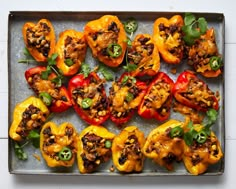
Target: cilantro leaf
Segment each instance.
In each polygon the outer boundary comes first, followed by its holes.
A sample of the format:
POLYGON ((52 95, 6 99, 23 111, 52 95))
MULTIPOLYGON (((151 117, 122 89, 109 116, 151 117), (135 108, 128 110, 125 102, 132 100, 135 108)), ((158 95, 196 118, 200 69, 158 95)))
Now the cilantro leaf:
POLYGON ((20 146, 16 141, 14 144, 14 148, 15 154, 19 160, 27 160, 28 158, 27 154, 25 153, 22 146, 20 146))
POLYGON ((128 72, 130 72, 136 70, 138 66, 135 64, 128 63, 125 67, 124 65, 123 68, 128 72))
POLYGON ((198 24, 200 31, 201 34, 204 34, 207 30, 207 20, 206 22, 205 18, 201 17, 198 19, 198 24))
POLYGON ((98 73, 99 71, 104 77, 107 81, 111 81, 114 80, 114 77, 110 70, 109 71, 108 67, 104 66, 105 65, 100 64, 98 69, 98 73))
POLYGON ((89 65, 83 62, 81 66, 80 74, 81 72, 83 74, 85 78, 88 77, 88 76, 91 71, 91 69, 89 65))
POLYGON ((194 21, 196 19, 194 15, 191 13, 185 13, 184 21, 185 25, 191 25, 194 21))
POLYGON ((35 148, 39 148, 40 141, 40 137, 39 133, 35 130, 31 130, 29 133, 28 137, 27 137, 32 143, 32 144, 35 148))

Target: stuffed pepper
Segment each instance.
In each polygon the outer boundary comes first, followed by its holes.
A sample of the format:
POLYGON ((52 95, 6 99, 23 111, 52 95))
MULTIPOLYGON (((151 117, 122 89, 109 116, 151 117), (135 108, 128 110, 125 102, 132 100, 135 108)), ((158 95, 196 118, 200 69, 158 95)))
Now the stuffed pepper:
POLYGON ((166 74, 163 72, 159 72, 148 86, 147 91, 138 109, 138 114, 143 117, 148 119, 153 118, 158 119, 156 120, 162 121, 166 120, 170 116, 170 112, 172 104, 172 88, 174 84, 173 80, 166 74))
POLYGON ((158 48, 160 54, 162 58, 166 63, 173 64, 179 64, 181 61, 183 57, 184 43, 182 37, 182 31, 181 29, 184 24, 183 18, 179 15, 175 15, 169 19, 163 17, 156 19, 154 23, 153 36, 154 41, 156 44, 158 48))
POLYGON ((91 72, 86 78, 84 74, 79 74, 73 77, 69 82, 68 86, 70 95, 72 100, 73 106, 78 115, 85 121, 90 124, 100 125, 108 119, 110 114, 109 113, 109 104, 108 99, 106 95, 105 89, 103 83, 104 85, 105 80, 100 79, 98 75, 94 72, 91 72))
POLYGON ((47 78, 43 78, 45 77, 43 73, 47 70, 47 68, 43 66, 37 66, 26 70, 25 75, 26 80, 29 85, 39 98, 41 98, 44 103, 49 107, 50 111, 55 112, 61 112, 65 111, 72 106, 71 100, 68 93, 67 89, 63 86, 57 86, 57 84, 55 81, 56 75, 52 71, 47 78))
POLYGON ((142 171, 144 162, 144 156, 141 151, 142 148, 145 142, 145 137, 143 132, 139 130, 136 126, 129 126, 122 130, 120 134, 115 137, 112 144, 112 156, 113 162, 115 166, 119 171, 124 172, 138 172, 142 171))
POLYGON ((26 99, 18 104, 16 106, 13 113, 13 121, 10 127, 9 134, 12 139, 16 141, 21 141, 25 139, 27 137, 31 130, 37 129, 41 129, 42 126, 45 122, 50 113, 46 105, 38 98, 31 96, 26 99))
POLYGON ((205 34, 201 35, 199 39, 195 40, 195 41, 193 45, 189 47, 188 52, 188 64, 193 65, 195 71, 206 77, 216 77, 222 73, 222 59, 218 52, 218 49, 216 44, 215 37, 214 29, 212 28, 211 28, 207 30, 205 34))
POLYGON ((147 157, 153 159, 153 161, 169 170, 173 170, 173 164, 176 160, 178 162, 182 161, 184 149, 184 141, 182 137, 183 137, 184 132, 183 128, 185 124, 181 122, 176 120, 170 120, 165 123, 159 126, 150 132, 142 150, 143 154, 147 157))
POLYGON ((76 74, 85 58, 87 48, 87 44, 83 33, 70 29, 71 30, 66 30, 61 33, 60 34, 59 39, 57 43, 55 48, 55 52, 58 53, 57 62, 57 67, 62 71, 64 75, 69 76, 76 74))
POLYGON ((192 141, 187 143, 185 141, 184 146, 184 150, 183 161, 186 168, 190 173, 194 175, 198 175, 203 173, 208 169, 209 165, 214 164, 215 164, 220 161, 220 160, 223 156, 222 150, 220 144, 220 143, 213 131, 207 132, 202 125, 198 124, 194 124, 193 128, 188 128, 186 131, 194 136, 192 141))
POLYGON ((76 130, 72 124, 67 122, 64 123, 59 126, 58 126, 53 122, 47 122, 43 127, 40 133, 40 149, 43 157, 49 167, 69 167, 73 166, 76 157, 77 149, 78 135, 76 130))
POLYGON ((93 56, 99 60, 101 62, 111 67, 115 67, 119 66, 122 62, 126 51, 126 38, 126 33, 122 24, 118 17, 111 15, 105 15, 100 18, 96 20, 93 20, 87 23, 84 28, 84 33, 89 46, 91 48, 93 56))
POLYGON ((140 104, 144 95, 145 95, 146 89, 147 88, 145 83, 140 81, 133 77, 128 74, 125 73, 117 80, 113 82, 109 92, 110 112, 110 118, 115 124, 120 125, 129 121, 133 115, 135 110, 140 104))
POLYGON ((39 62, 46 62, 48 57, 52 56, 51 55, 54 51, 56 40, 55 34, 53 26, 49 20, 45 19, 40 19, 37 24, 30 22, 26 22, 23 27, 22 31, 25 45, 28 50, 34 59, 39 62))
POLYGON ((138 67, 133 71, 131 73, 132 76, 139 76, 148 75, 152 76, 156 74, 159 71, 160 67, 160 59, 158 50, 156 45, 153 40, 152 36, 148 34, 138 34, 133 41, 131 47, 128 47, 127 54, 127 62, 130 64, 134 64, 138 67))
POLYGON ((172 89, 172 92, 176 100, 181 103, 192 108, 196 109, 196 110, 205 112, 211 108, 218 110, 219 106, 218 101, 214 93, 214 92, 209 89, 207 84, 196 76, 193 72, 192 72, 188 70, 183 72, 178 76, 178 77, 172 89))
POLYGON ((79 171, 84 174, 85 173, 90 173, 96 171, 101 164, 106 162, 111 159, 112 153, 111 149, 113 138, 114 140, 115 135, 102 126, 90 125, 81 132, 79 136, 78 146, 77 159, 77 163, 79 171))

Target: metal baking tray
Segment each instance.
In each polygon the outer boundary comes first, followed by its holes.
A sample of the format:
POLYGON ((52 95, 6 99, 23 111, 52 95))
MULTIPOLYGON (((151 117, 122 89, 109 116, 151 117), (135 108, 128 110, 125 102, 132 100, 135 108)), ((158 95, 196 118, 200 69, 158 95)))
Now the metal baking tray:
MULTIPOLYGON (((136 18, 139 24, 138 29, 135 34, 142 33, 147 33, 152 34, 153 22, 159 17, 165 17, 169 18, 175 14, 179 14, 184 15, 184 13, 178 12, 105 12, 37 12, 14 11, 9 13, 8 34, 8 62, 9 94, 9 128, 12 121, 12 115, 15 105, 34 93, 29 88, 25 80, 24 75, 25 70, 36 65, 34 64, 21 64, 17 61, 24 58, 23 52, 24 44, 22 34, 22 27, 25 22, 31 21, 36 23, 42 18, 47 18, 53 23, 57 38, 60 32, 71 28, 82 32, 85 24, 89 21, 100 17, 106 14, 116 15, 123 21, 130 17, 136 18)), ((9 172, 13 174, 34 174, 57 175, 81 175, 77 167, 77 161, 72 168, 49 168, 44 161, 39 150, 29 144, 25 149, 29 156, 27 161, 21 161, 16 158, 12 142, 9 137, 9 172), (41 157, 40 161, 33 157, 34 153, 41 157)), ((211 79, 202 78, 209 86, 214 91, 219 91, 221 97, 220 104, 219 117, 217 123, 213 126, 213 130, 216 134, 221 144, 223 152, 225 152, 225 127, 224 104, 224 74, 217 78, 211 79)), ((217 45, 220 53, 224 57, 225 30, 224 15, 221 13, 200 13, 194 12, 195 17, 204 16, 208 22, 208 27, 215 27, 217 45)), ((146 158, 143 171, 139 173, 124 174, 127 176, 147 176, 180 175, 190 175, 186 170, 183 163, 175 163, 175 170, 171 172, 157 165, 150 160, 146 158)), ((81 120, 72 108, 65 112, 55 115, 52 120, 58 124, 67 121, 71 122, 76 128, 79 134, 88 124, 81 120)), ((152 120, 145 120, 136 115, 125 125, 137 125, 147 136, 149 132, 162 123, 152 120)), ((192 69, 184 62, 177 66, 177 73, 173 74, 169 71, 174 67, 161 61, 161 70, 167 73, 175 81, 180 72, 186 69, 192 69)), ((112 159, 103 165, 95 172, 88 175, 107 175, 112 176, 117 175, 121 175, 118 171, 110 172, 109 169, 112 165, 112 159)), ((203 175, 223 175, 225 162, 224 158, 218 163, 209 167, 207 172, 203 175)), ((98 63, 92 57, 90 49, 88 49, 85 62, 93 66, 98 63)), ((117 134, 121 131, 112 122, 108 121, 103 125, 117 134)), ((170 118, 184 120, 183 116, 178 113, 172 112, 170 118)), ((114 71, 114 74, 118 74, 118 72, 114 71)))

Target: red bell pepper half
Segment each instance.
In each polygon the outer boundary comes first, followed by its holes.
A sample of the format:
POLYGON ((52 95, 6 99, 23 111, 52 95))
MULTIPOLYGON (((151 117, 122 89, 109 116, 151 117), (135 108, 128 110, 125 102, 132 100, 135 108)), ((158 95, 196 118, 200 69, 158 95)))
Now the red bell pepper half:
POLYGON ((183 72, 178 76, 177 80, 174 85, 172 92, 176 100, 181 103, 187 106, 195 109, 201 111, 205 112, 209 109, 212 108, 218 111, 219 107, 218 101, 214 93, 214 92, 209 89, 207 84, 196 76, 193 72, 192 72, 188 70, 183 72))
POLYGON ((89 77, 85 77, 83 74, 79 74, 70 79, 68 86, 70 97, 71 97, 73 106, 78 115, 85 121, 90 124, 97 125, 99 125, 106 121, 109 117, 109 104, 108 99, 106 95, 105 89, 103 84, 104 82, 95 72, 91 72, 88 76, 89 77))
POLYGON ((149 119, 154 118, 158 120, 159 121, 163 121, 169 118, 170 114, 171 107, 172 101, 172 95, 171 91, 174 84, 173 80, 165 73, 163 72, 158 72, 158 73, 149 85, 147 89, 147 91, 138 109, 138 113, 141 117, 149 119))
POLYGON ((115 123, 118 125, 124 124, 130 120, 134 113, 134 111, 140 104, 147 88, 146 83, 142 82, 131 76, 127 73, 125 73, 116 81, 112 83, 112 87, 111 87, 109 92, 110 112, 111 112, 110 119, 115 123))
POLYGON ((50 73, 47 78, 43 78, 42 74, 48 69, 44 66, 37 66, 26 70, 25 74, 25 78, 27 82, 31 88, 36 94, 36 95, 40 97, 43 101, 49 108, 51 112, 61 112, 65 111, 71 107, 72 105, 71 100, 69 96, 69 94, 67 90, 64 86, 57 86, 57 84, 52 80, 57 77, 55 73, 50 73))

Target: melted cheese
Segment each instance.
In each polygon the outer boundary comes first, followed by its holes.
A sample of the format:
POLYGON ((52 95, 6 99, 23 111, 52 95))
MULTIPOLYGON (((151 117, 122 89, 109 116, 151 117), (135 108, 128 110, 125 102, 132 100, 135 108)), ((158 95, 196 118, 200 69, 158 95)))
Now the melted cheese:
POLYGON ((179 37, 180 37, 179 33, 174 33, 173 37, 172 35, 169 35, 165 42, 165 44, 167 48, 168 49, 172 49, 179 46, 180 42, 179 44, 179 37))

